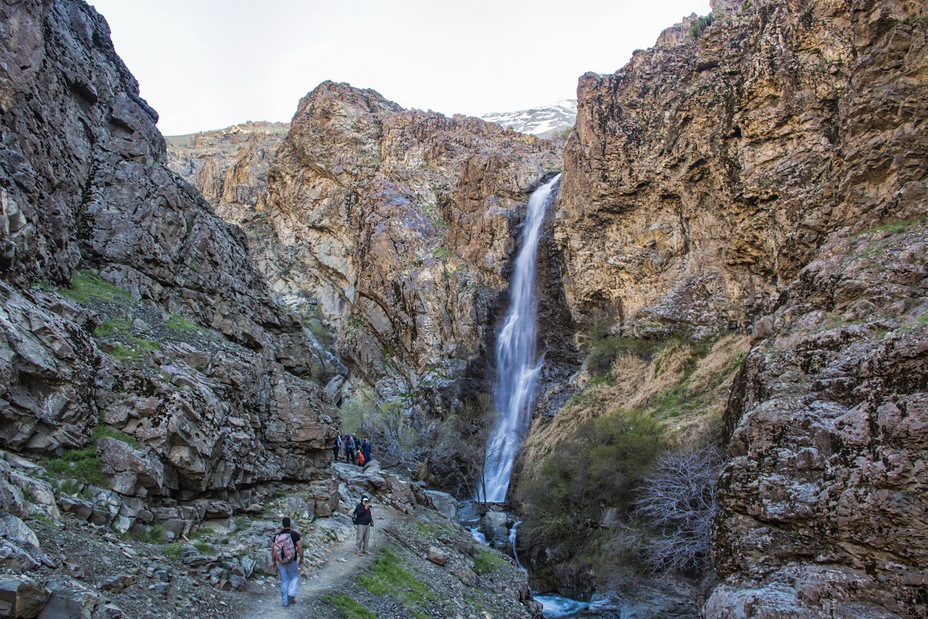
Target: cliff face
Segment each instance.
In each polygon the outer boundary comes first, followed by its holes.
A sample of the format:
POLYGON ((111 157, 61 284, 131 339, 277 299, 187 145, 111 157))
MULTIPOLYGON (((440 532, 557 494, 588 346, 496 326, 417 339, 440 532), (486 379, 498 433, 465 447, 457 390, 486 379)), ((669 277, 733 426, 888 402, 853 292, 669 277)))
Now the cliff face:
POLYGON ((389 396, 460 369, 483 347, 500 291, 505 287, 506 265, 514 244, 512 232, 530 189, 558 162, 552 144, 505 130, 475 119, 404 110, 371 90, 358 90, 343 84, 323 83, 301 101, 270 177, 267 195, 256 206, 275 226, 280 262, 287 266, 292 288, 317 298, 319 314, 339 332, 338 351, 372 384, 386 377, 380 392, 389 396))
POLYGON ((7 449, 50 455, 88 444, 94 428, 125 431, 138 446, 119 440, 98 441, 104 468, 124 496, 160 495, 187 498, 206 491, 243 502, 237 491, 245 485, 284 477, 311 478, 338 413, 315 382, 326 376, 298 319, 274 305, 264 280, 249 259, 241 231, 217 218, 196 191, 165 167, 165 142, 154 125, 158 115, 139 97, 137 83, 114 52, 105 20, 83 2, 31 0, 0 4, 0 123, 3 146, 0 156, 2 279, 0 286, 0 444, 7 449))
POLYGON ((715 563, 721 579, 706 607, 707 616, 921 616, 926 612, 923 591, 928 548, 918 534, 928 516, 921 459, 928 437, 923 428, 928 415, 928 268, 925 261, 928 165, 925 88, 928 76, 925 6, 918 2, 867 0, 847 1, 730 3, 715 8, 714 21, 696 41, 688 23, 666 31, 655 49, 636 53, 629 65, 614 75, 586 75, 580 80, 577 128, 565 147, 565 170, 554 232, 563 257, 566 303, 580 324, 605 316, 625 334, 647 335, 685 327, 699 333, 751 327, 754 343, 734 387, 726 416, 730 459, 722 476, 715 539, 715 563))
MULTIPOLYGON (((487 375, 486 350, 506 288, 508 263, 530 192, 560 161, 555 144, 475 119, 405 110, 372 91, 326 81, 301 100, 288 132, 269 165, 264 155, 274 142, 263 136, 249 138, 225 163, 213 154, 214 146, 200 149, 204 162, 194 148, 172 147, 172 167, 196 181, 221 215, 245 228, 255 260, 279 297, 301 310, 309 321, 334 333, 336 351, 353 371, 347 396, 360 381, 373 385, 380 399, 404 398, 406 413, 444 416, 475 397, 487 375), (242 199, 266 182, 256 199, 242 199)), ((220 144, 229 137, 202 135, 203 144, 220 144)))

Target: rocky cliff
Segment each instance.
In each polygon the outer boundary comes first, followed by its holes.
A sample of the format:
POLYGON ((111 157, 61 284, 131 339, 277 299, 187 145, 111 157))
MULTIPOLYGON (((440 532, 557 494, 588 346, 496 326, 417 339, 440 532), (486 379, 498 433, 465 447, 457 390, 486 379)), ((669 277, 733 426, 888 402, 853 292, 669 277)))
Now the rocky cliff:
POLYGON ((0 135, 1 266, 0 299, 0 446, 33 455, 64 456, 100 437, 95 447, 68 458, 96 466, 121 497, 131 500, 120 514, 119 530, 142 527, 152 520, 138 520, 141 496, 166 501, 206 496, 242 507, 250 501, 250 487, 258 482, 288 478, 313 480, 339 413, 319 387, 330 371, 316 354, 298 318, 279 308, 249 257, 242 231, 216 217, 202 196, 165 167, 165 142, 155 126, 157 115, 139 96, 137 83, 115 53, 104 18, 83 2, 31 0, 0 3, 0 135))
POLYGON ((728 461, 721 478, 714 542, 715 563, 720 579, 704 611, 708 617, 924 616, 926 547, 920 533, 927 516, 923 462, 928 394, 928 277, 924 248, 928 232, 928 153, 926 145, 928 46, 924 3, 889 0, 819 1, 718 2, 711 20, 690 20, 664 33, 654 49, 636 53, 629 65, 612 75, 584 75, 579 82, 577 131, 568 139, 554 234, 563 259, 565 298, 575 319, 581 326, 606 317, 620 334, 653 337, 681 330, 700 336, 727 330, 751 330, 752 346, 733 388, 726 414, 728 461))
POLYGON ((343 396, 361 398, 367 406, 383 400, 398 402, 427 438, 427 420, 469 410, 479 426, 485 410, 472 411, 488 377, 486 352, 506 290, 509 261, 529 194, 561 162, 555 144, 472 118, 405 110, 372 91, 326 81, 301 100, 290 127, 269 164, 265 156, 278 137, 250 137, 237 156, 223 163, 211 152, 173 147, 171 167, 197 183, 223 216, 245 227, 253 256, 279 297, 300 310, 322 339, 331 331, 340 357, 353 370, 343 396), (373 399, 357 387, 373 385, 373 399))

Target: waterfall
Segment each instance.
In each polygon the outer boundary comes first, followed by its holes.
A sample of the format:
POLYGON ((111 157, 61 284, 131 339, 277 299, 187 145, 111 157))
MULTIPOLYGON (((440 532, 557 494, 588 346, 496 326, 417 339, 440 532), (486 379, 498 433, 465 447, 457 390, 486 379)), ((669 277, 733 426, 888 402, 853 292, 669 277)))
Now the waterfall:
POLYGON ((531 418, 531 406, 541 362, 536 356, 537 316, 537 302, 535 290, 537 248, 547 207, 553 198, 554 189, 560 178, 558 174, 533 193, 529 201, 526 220, 521 240, 521 248, 515 260, 510 291, 510 305, 497 341, 495 350, 497 377, 494 388, 494 402, 497 413, 496 422, 487 441, 483 479, 481 486, 483 496, 476 499, 488 502, 501 502, 505 500, 515 456, 525 437, 531 418))

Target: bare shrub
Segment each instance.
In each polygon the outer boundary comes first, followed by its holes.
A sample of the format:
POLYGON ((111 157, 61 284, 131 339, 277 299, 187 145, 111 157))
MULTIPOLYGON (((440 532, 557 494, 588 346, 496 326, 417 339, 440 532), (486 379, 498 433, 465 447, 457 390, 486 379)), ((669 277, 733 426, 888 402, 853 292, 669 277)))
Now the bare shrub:
POLYGON ((396 400, 378 402, 371 387, 359 387, 351 398, 345 401, 341 407, 342 429, 361 438, 366 437, 372 439, 374 447, 374 457, 387 467, 399 463, 410 464, 416 461, 421 450, 420 437, 401 402, 396 400))
POLYGON ((717 449, 705 446, 695 449, 667 452, 659 456, 655 471, 645 479, 637 505, 637 513, 657 534, 644 544, 647 560, 654 568, 680 572, 700 571, 708 565, 710 529, 713 517, 717 508, 716 483, 721 466, 721 457, 717 449))

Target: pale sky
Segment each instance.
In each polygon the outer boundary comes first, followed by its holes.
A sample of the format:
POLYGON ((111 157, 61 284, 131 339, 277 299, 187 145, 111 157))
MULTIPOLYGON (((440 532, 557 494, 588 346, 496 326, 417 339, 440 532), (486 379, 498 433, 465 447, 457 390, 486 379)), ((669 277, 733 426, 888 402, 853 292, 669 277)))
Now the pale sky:
POLYGON ((200 0, 88 0, 109 22, 116 50, 140 83, 142 96, 160 113, 159 128, 166 136, 220 128, 250 120, 290 121, 300 98, 324 80, 347 82, 358 88, 371 88, 404 107, 470 115, 526 109, 576 97, 577 80, 584 72, 613 73, 627 63, 633 51, 652 46, 660 32, 691 13, 709 14, 709 0, 200 0))

